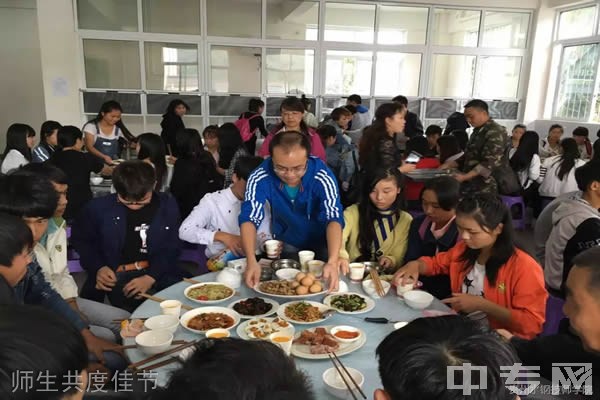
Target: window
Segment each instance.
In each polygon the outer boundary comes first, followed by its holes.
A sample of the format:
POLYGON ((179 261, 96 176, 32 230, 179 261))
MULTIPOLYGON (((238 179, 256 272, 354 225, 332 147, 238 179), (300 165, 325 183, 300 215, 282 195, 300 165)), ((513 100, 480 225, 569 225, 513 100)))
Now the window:
POLYGON ((402 44, 425 44, 428 16, 428 8, 413 7, 381 6, 379 16, 379 28, 377 38, 378 44, 387 44, 391 45, 402 44))
POLYGON ((594 33, 594 21, 596 10, 596 6, 587 7, 573 10, 561 12, 559 17, 558 34, 558 40, 590 36, 594 33))
POLYGON ((473 84, 476 57, 464 55, 451 55, 435 54, 433 58, 432 73, 430 83, 430 95, 436 97, 451 97, 466 98, 471 97, 473 84))
POLYGON ((188 116, 197 115, 201 115, 202 111, 202 100, 201 96, 195 95, 167 94, 147 94, 146 98, 147 110, 148 114, 156 114, 161 115, 165 113, 169 104, 172 100, 179 99, 183 100, 191 109, 185 114, 188 116))
POLYGON ((198 35, 201 33, 200 28, 200 18, 201 14, 200 7, 200 0, 143 0, 142 4, 143 16, 143 24, 144 32, 182 34, 193 34, 198 35))
POLYGON ((493 12, 486 12, 484 22, 482 46, 496 48, 525 48, 527 40, 528 27, 529 21, 529 14, 521 13, 493 12))
POLYGON ((252 47, 211 46, 211 88, 213 92, 226 93, 260 93, 261 75, 261 49, 252 47))
POLYGON ((476 47, 478 42, 478 36, 481 11, 445 9, 435 9, 434 11, 432 39, 434 45, 438 45, 476 47))
POLYGON ((266 37, 270 39, 309 40, 318 40, 319 3, 314 1, 290 0, 265 0, 267 3, 266 26, 266 37))
POLYGON ((344 3, 332 3, 326 2, 325 28, 324 39, 328 41, 368 43, 373 43, 374 35, 375 5, 354 4, 344 3))
POLYGON ((77 0, 77 12, 78 24, 80 29, 100 30, 121 31, 138 31, 137 4, 137 0, 104 0, 100 1, 90 0, 77 0))
POLYGON ((502 98, 516 98, 519 81, 521 66, 521 57, 485 56, 480 56, 476 77, 475 92, 474 97, 491 99, 502 98))
POLYGON ((327 51, 326 70, 326 84, 325 93, 330 94, 350 95, 354 93, 361 94, 366 94, 370 93, 371 74, 372 64, 372 52, 344 51, 327 51))
POLYGON ((128 89, 141 89, 141 79, 139 49, 139 43, 135 41, 101 40, 86 39, 83 42, 84 59, 86 82, 87 88, 128 89))
POLYGON ((262 9, 261 0, 206 0, 207 14, 207 32, 209 36, 218 36, 248 38, 261 38, 261 19, 262 9))
POLYGON ((314 50, 292 49, 267 49, 266 72, 267 92, 277 94, 309 94, 313 92, 314 50))
POLYGON ((154 43, 146 41, 145 46, 146 88, 156 90, 173 91, 182 92, 199 90, 198 67, 198 54, 196 45, 186 44, 154 43))
POLYGON ((394 97, 399 94, 407 96, 418 96, 420 70, 421 64, 421 54, 398 53, 386 52, 377 52, 376 69, 375 96, 387 96, 394 97))

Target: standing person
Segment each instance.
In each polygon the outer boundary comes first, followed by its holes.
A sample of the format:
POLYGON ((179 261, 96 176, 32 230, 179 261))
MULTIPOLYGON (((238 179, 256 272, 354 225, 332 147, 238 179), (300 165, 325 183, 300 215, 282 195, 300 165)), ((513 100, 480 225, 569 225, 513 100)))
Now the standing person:
POLYGON ((93 155, 101 159, 108 165, 112 165, 113 160, 120 158, 122 147, 120 140, 127 142, 135 142, 135 138, 125 126, 121 118, 123 110, 119 103, 111 100, 103 103, 97 116, 83 126, 82 130, 85 136, 84 140, 87 151, 93 155))
POLYGON ((234 123, 239 130, 247 150, 250 155, 254 155, 256 151, 256 147, 257 137, 256 132, 259 131, 262 136, 266 137, 268 133, 265 126, 265 122, 262 116, 264 111, 265 103, 260 99, 254 98, 249 100, 248 111, 240 115, 239 119, 234 123))
POLYGON ((406 124, 404 130, 404 135, 409 139, 416 136, 422 136, 424 133, 424 129, 421 121, 416 113, 412 112, 408 109, 408 98, 402 95, 398 95, 391 100, 397 102, 403 105, 407 110, 406 117, 405 115, 406 124))
POLYGON ((510 139, 510 148, 515 149, 519 146, 520 141, 522 137, 525 133, 527 129, 525 125, 522 124, 518 124, 513 127, 512 132, 510 139))
POLYGON ((507 139, 507 134, 505 128, 496 123, 489 115, 487 102, 476 99, 468 102, 465 106, 465 117, 474 130, 469 140, 465 153, 465 160, 462 172, 455 175, 455 179, 462 183, 461 190, 463 194, 484 193, 498 193, 497 184, 492 174, 494 170, 502 165, 507 139))
MULTIPOLYGON (((440 165, 440 161, 430 149, 428 140, 422 136, 416 136, 408 141, 406 147, 406 156, 410 155, 412 152, 420 155, 419 161, 414 164, 416 169, 437 169, 440 165)), ((424 183, 415 181, 409 178, 407 178, 405 196, 407 201, 409 210, 420 210, 421 206, 420 196, 424 186, 424 183)))
POLYGON ((351 125, 351 129, 354 130, 362 129, 370 125, 371 125, 372 118, 368 108, 362 104, 362 99, 360 95, 356 94, 351 94, 347 99, 347 105, 351 105, 355 107, 357 111, 353 118, 351 125))
POLYGON ((562 150, 560 144, 561 140, 564 130, 562 126, 557 124, 554 124, 550 126, 546 140, 540 140, 540 149, 539 154, 542 159, 549 157, 560 155, 562 150))
POLYGON ((457 138, 459 144, 460 150, 465 151, 469 140, 469 136, 467 132, 464 130, 454 130, 449 133, 450 136, 453 136, 457 138))
POLYGON ((452 162, 456 163, 460 169, 464 160, 464 152, 461 148, 458 140, 456 136, 452 135, 444 135, 439 138, 437 142, 437 150, 439 157, 440 165, 439 169, 446 169, 450 168, 452 162))
POLYGON ((311 145, 311 154, 326 162, 326 157, 325 150, 322 144, 319 136, 316 131, 306 125, 303 119, 305 109, 300 99, 293 97, 288 97, 282 101, 280 108, 282 122, 273 129, 265 139, 258 153, 258 155, 264 158, 269 156, 270 152, 270 143, 276 135, 282 132, 289 131, 300 132, 308 136, 311 145))
MULTIPOLYGON (((342 240, 343 218, 338 189, 334 176, 321 160, 310 156, 310 142, 308 136, 298 132, 284 132, 275 136, 270 145, 271 157, 266 159, 249 177, 239 219, 243 249, 248 261, 245 277, 248 287, 254 287, 259 281, 261 268, 256 259, 254 252, 256 245, 256 233, 264 218, 265 203, 269 202, 272 212, 272 228, 273 238, 285 242, 283 252, 295 252, 306 249, 314 251, 318 259, 327 260, 323 270, 323 276, 329 280, 331 290, 337 289, 340 264, 339 255, 342 240)), ((343 272, 348 272, 344 267, 343 272)))
POLYGON ((463 131, 467 131, 470 127, 470 126, 466 119, 465 114, 460 112, 456 111, 449 116, 446 120, 447 124, 444 130, 444 135, 451 134, 454 130, 463 131))
MULTIPOLYGON (((204 149, 211 154, 215 162, 215 164, 219 164, 219 152, 218 129, 218 125, 209 125, 204 129, 202 133, 202 137, 204 141, 204 149)), ((183 148, 179 148, 185 153, 189 153, 189 149, 183 148)), ((180 147, 179 143, 176 147, 180 147)))
POLYGON ((8 128, 6 136, 6 146, 3 155, 3 160, 0 169, 1 174, 6 174, 18 168, 23 165, 28 164, 32 159, 31 149, 33 148, 35 133, 34 129, 28 125, 19 123, 15 123, 8 128))
POLYGON ((309 128, 311 128, 315 129, 318 127, 319 123, 318 119, 316 117, 313 113, 311 109, 312 108, 312 104, 310 100, 303 94, 302 93, 301 100, 305 109, 303 120, 309 128))
POLYGON ((174 99, 169 104, 160 124, 162 129, 160 136, 163 140, 166 152, 170 155, 176 157, 180 156, 176 152, 176 135, 178 131, 185 129, 185 125, 183 121, 183 116, 190 111, 189 105, 181 99, 174 99))
POLYGON ((56 150, 58 143, 58 131, 62 126, 59 122, 49 120, 43 123, 40 129, 40 143, 32 150, 32 162, 37 163, 41 163, 47 161, 56 150))
POLYGON ((246 147, 243 142, 238 129, 233 123, 225 123, 218 128, 219 152, 219 172, 224 175, 224 184, 223 188, 227 188, 231 185, 233 172, 237 160, 241 157, 250 155, 246 147))
POLYGON ((580 154, 580 158, 585 160, 589 160, 592 155, 592 145, 589 139, 589 130, 585 127, 578 127, 574 129, 572 134, 573 138, 576 142, 578 146, 580 154))
POLYGON ((534 131, 526 131, 520 138, 518 146, 509 150, 509 164, 518 177, 522 189, 522 193, 526 206, 534 208, 534 215, 537 217, 541 211, 538 205, 538 189, 539 185, 537 181, 540 175, 541 162, 538 155, 539 147, 539 135, 534 131))
POLYGON ((169 182, 167 182, 168 178, 167 166, 165 148, 165 144, 160 136, 153 133, 145 133, 138 136, 136 147, 137 159, 150 163, 155 169, 157 180, 157 191, 164 191, 167 189, 169 182))

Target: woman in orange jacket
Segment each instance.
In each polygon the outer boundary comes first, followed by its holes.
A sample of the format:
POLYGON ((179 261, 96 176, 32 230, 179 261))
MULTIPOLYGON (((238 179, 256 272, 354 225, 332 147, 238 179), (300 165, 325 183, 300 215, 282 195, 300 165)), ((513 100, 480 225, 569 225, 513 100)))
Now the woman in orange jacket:
POLYGON ((476 318, 487 317, 491 329, 503 328, 518 336, 529 339, 534 337, 541 332, 545 317, 547 294, 544 283, 543 271, 534 259, 514 245, 510 213, 500 199, 492 195, 483 194, 463 199, 459 204, 456 211, 456 222, 462 242, 457 243, 450 251, 439 253, 433 257, 423 257, 408 263, 397 271, 394 277, 395 284, 401 284, 411 280, 417 280, 419 275, 436 275, 445 274, 450 276, 452 297, 442 300, 456 311, 469 314, 476 318))

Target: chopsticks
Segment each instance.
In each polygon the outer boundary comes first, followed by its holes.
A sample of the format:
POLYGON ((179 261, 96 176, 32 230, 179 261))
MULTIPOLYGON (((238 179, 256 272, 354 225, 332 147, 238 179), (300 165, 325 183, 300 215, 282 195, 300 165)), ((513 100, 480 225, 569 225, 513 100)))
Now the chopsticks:
POLYGON ((382 284, 380 277, 377 271, 373 268, 370 269, 370 273, 371 279, 372 279, 377 293, 380 297, 384 297, 385 295, 385 291, 382 284))
MULTIPOLYGON (((131 345, 127 345, 119 346, 115 349, 124 350, 137 348, 137 347, 136 343, 131 345)), ((179 345, 188 343, 187 341, 183 340, 174 340, 172 343, 172 345, 179 345)))
MULTIPOLYGON (((140 296, 145 298, 159 303, 165 301, 166 299, 146 294, 147 293, 141 293, 140 296)), ((182 308, 186 309, 187 310, 191 310, 195 308, 184 304, 182 304, 182 308)))
POLYGON ((164 361, 156 363, 146 367, 141 368, 142 371, 147 371, 159 368, 176 362, 180 362, 181 363, 180 359, 176 357, 170 357, 170 358, 164 361))
POLYGON ((152 361, 154 361, 164 357, 171 354, 176 353, 186 348, 196 345, 200 340, 194 340, 196 341, 186 342, 186 343, 169 350, 157 354, 129 365, 127 369, 139 369, 139 367, 152 361))
POLYGON ((354 388, 358 390, 363 399, 367 400, 367 397, 360 387, 349 372, 341 361, 334 352, 329 352, 328 355, 334 366, 348 389, 354 400, 358 400, 358 398, 354 392, 354 388), (346 374, 351 381, 355 388, 352 387, 346 378, 346 374))

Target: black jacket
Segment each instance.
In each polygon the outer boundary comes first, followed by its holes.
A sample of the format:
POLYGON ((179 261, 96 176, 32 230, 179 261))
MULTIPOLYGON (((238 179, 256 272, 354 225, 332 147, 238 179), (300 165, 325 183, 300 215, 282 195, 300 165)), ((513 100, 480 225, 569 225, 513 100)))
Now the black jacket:
POLYGON ((178 131, 185 129, 185 126, 183 122, 182 118, 174 114, 164 114, 161 123, 161 136, 165 144, 167 154, 169 154, 169 146, 172 155, 177 157, 176 140, 176 135, 178 131))
POLYGON ((412 112, 408 111, 405 118, 406 122, 404 130, 404 133, 407 138, 411 138, 417 136, 422 136, 424 133, 424 129, 422 124, 417 114, 412 112))

